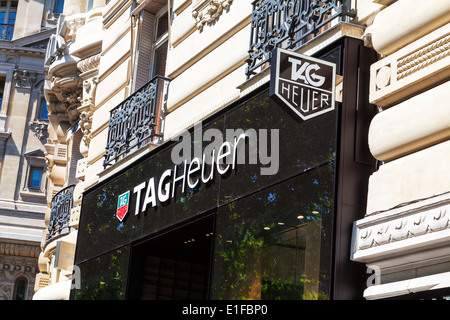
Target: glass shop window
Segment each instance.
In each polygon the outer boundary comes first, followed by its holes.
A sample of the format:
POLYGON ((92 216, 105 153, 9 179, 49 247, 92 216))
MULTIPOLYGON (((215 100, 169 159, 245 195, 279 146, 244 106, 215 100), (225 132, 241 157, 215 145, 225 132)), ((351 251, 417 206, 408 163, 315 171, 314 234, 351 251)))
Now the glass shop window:
POLYGON ((331 229, 333 213, 333 179, 334 165, 331 161, 329 164, 280 183, 274 187, 240 199, 220 208, 218 213, 217 232, 215 251, 215 265, 213 277, 212 299, 227 299, 312 300, 329 299, 330 289, 330 277, 331 229))

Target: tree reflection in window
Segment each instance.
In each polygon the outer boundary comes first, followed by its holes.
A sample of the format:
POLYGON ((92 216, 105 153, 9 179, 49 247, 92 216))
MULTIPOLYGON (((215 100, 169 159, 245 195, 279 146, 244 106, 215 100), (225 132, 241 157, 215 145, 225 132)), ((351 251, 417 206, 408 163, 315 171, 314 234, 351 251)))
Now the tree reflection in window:
POLYGON ((281 183, 274 187, 231 203, 219 209, 217 229, 218 233, 215 261, 216 265, 213 282, 213 299, 250 299, 291 300, 328 299, 329 295, 331 222, 333 213, 333 186, 334 164, 330 163, 281 183))
POLYGON ((125 298, 125 288, 127 279, 129 252, 129 247, 123 247, 79 265, 81 269, 81 288, 78 290, 71 290, 72 299, 81 300, 120 300, 125 298))

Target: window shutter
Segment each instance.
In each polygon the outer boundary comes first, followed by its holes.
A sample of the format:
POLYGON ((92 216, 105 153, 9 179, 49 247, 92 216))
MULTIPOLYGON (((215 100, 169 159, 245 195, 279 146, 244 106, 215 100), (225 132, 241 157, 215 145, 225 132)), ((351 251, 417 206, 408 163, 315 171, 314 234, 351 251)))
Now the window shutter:
POLYGON ((152 50, 151 45, 152 47, 153 32, 155 20, 155 16, 147 11, 143 10, 141 18, 141 23, 142 27, 139 33, 138 46, 138 55, 136 67, 135 91, 139 89, 149 81, 149 70, 151 58, 152 50))

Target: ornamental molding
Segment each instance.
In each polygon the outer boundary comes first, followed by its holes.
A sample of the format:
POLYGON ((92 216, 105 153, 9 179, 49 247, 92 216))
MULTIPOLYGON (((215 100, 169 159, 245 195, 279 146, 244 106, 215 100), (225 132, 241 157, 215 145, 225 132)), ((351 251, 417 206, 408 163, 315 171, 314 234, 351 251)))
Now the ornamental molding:
POLYGON ((446 235, 450 233, 450 193, 418 202, 416 202, 394 209, 388 211, 367 216, 363 219, 356 222, 355 226, 353 248, 353 254, 356 261, 367 259, 374 254, 380 259, 384 254, 388 257, 392 248, 406 252, 407 249, 413 249, 417 243, 424 245, 424 240, 420 239, 427 239, 436 245, 446 239, 446 235))
POLYGON ((13 78, 14 78, 16 87, 27 88, 32 88, 33 84, 36 82, 36 73, 32 72, 28 72, 27 70, 21 70, 15 69, 14 72, 13 78))
POLYGON ((411 74, 428 66, 450 55, 450 34, 436 40, 436 41, 431 43, 420 49, 410 54, 405 57, 398 60, 397 65, 397 80, 404 78, 411 74))
POLYGON ((96 68, 99 66, 101 55, 101 53, 94 55, 87 58, 79 61, 78 63, 77 61, 77 68, 83 73, 87 72, 96 68))
POLYGON ((450 205, 445 206, 445 207, 429 210, 379 224, 361 229, 359 230, 358 245, 358 249, 366 249, 391 243, 443 230, 450 228, 450 205))
POLYGON ((40 255, 39 254, 41 251, 39 247, 40 246, 34 246, 19 244, 4 243, 0 243, 0 255, 18 256, 23 257, 27 257, 36 258, 40 255))
POLYGON ((407 46, 375 63, 371 66, 370 97, 370 102, 377 105, 382 108, 391 106, 409 97, 412 92, 419 92, 439 83, 443 79, 450 76, 450 25, 445 25, 439 29, 419 39, 407 46))
POLYGON ((192 15, 195 20, 195 24, 198 30, 202 31, 205 24, 213 22, 219 18, 224 9, 228 10, 233 1, 234 0, 193 0, 193 8, 192 15))

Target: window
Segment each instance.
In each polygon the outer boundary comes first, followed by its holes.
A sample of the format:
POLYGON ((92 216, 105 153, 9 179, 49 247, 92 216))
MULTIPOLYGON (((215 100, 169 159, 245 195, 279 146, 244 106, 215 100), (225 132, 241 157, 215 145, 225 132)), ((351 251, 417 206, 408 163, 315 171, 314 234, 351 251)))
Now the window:
POLYGON ((44 98, 41 103, 40 117, 39 118, 44 120, 48 120, 48 115, 47 102, 44 98))
POLYGON ((15 285, 15 289, 14 300, 26 300, 26 296, 28 284, 27 278, 21 277, 17 279, 15 285))
POLYGON ((168 40, 169 20, 168 7, 164 1, 158 1, 157 5, 154 0, 140 12, 140 22, 138 56, 137 61, 135 81, 134 87, 136 91, 157 76, 166 76, 166 64, 168 48, 168 40))
POLYGON ((2 101, 3 103, 3 98, 5 83, 5 79, 0 77, 0 109, 1 111, 2 101))
POLYGON ((14 25, 16 19, 17 1, 13 1, 9 0, 10 1, 0 1, 0 24, 9 24, 14 25))
POLYGON ((153 59, 150 72, 150 79, 158 75, 165 76, 165 72, 167 56, 168 42, 168 14, 167 9, 162 9, 166 12, 159 12, 157 16, 156 29, 155 38, 152 46, 153 50, 153 59))
POLYGON ((64 5, 64 0, 56 0, 54 9, 54 13, 60 14, 63 13, 64 5))
POLYGON ((16 14, 18 1, 8 0, 0 1, 0 40, 11 40, 13 35, 14 26, 16 18, 16 14))
POLYGON ((8 16, 8 24, 14 25, 16 18, 16 12, 10 12, 8 16))
POLYGON ((30 172, 28 187, 31 189, 40 189, 41 187, 43 172, 43 168, 41 167, 31 167, 30 172))
POLYGON ((94 0, 88 0, 86 6, 86 12, 90 11, 93 7, 93 4, 94 0))

